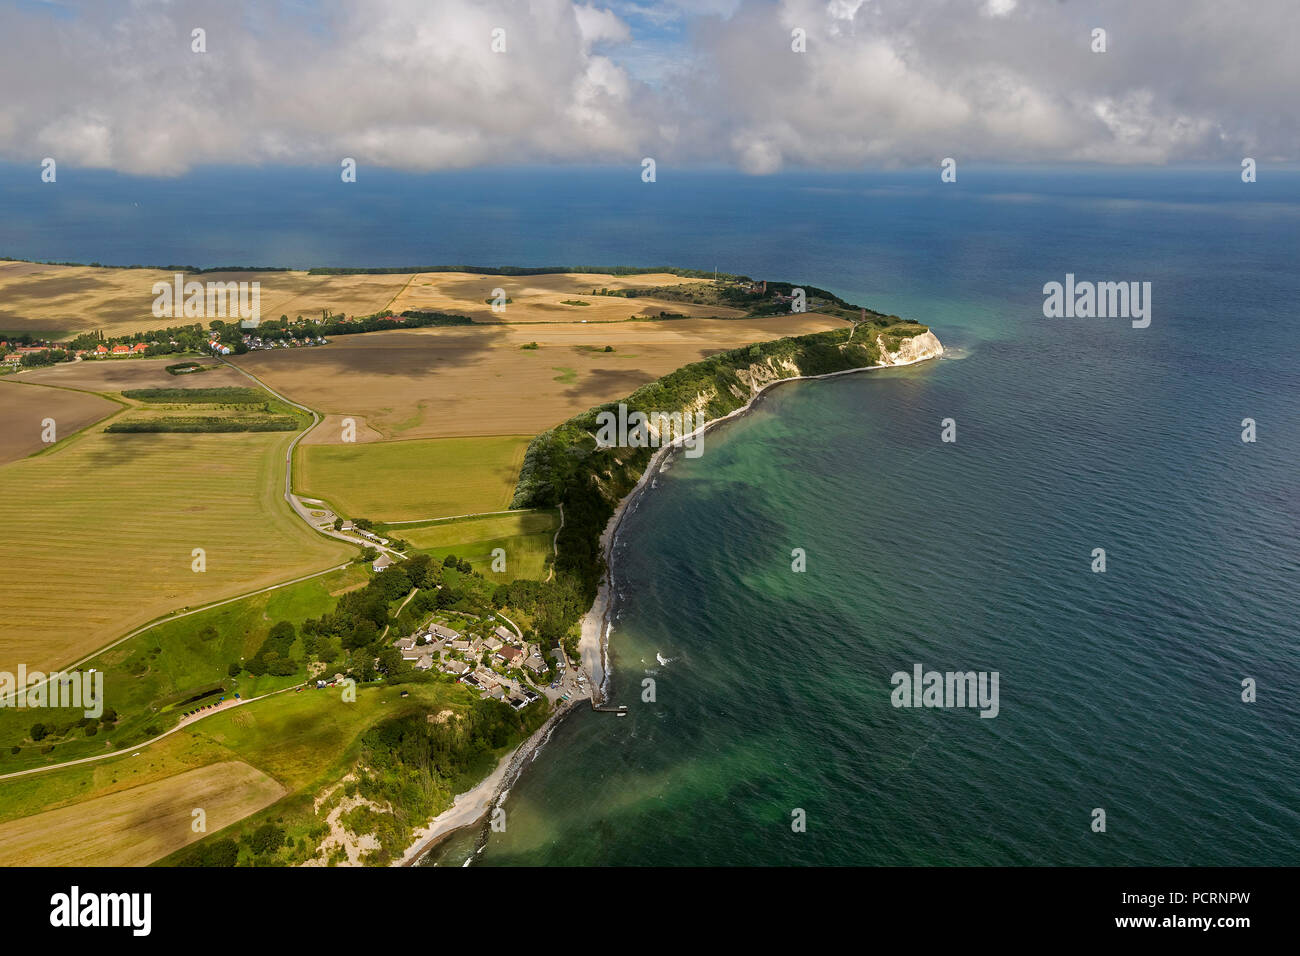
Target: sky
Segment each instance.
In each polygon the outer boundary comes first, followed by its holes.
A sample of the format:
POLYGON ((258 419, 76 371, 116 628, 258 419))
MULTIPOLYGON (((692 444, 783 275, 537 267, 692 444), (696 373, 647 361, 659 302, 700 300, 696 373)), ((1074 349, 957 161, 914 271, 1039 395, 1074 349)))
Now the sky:
POLYGON ((564 0, 0 0, 0 161, 39 164, 46 156, 75 167, 107 168, 128 174, 174 176, 204 164, 301 166, 342 162, 421 171, 500 165, 642 163, 720 166, 759 176, 797 168, 845 170, 935 165, 948 156, 960 162, 1155 165, 1182 163, 1292 163, 1300 159, 1296 93, 1300 88, 1300 2, 1289 0, 704 0, 575 2, 564 0))

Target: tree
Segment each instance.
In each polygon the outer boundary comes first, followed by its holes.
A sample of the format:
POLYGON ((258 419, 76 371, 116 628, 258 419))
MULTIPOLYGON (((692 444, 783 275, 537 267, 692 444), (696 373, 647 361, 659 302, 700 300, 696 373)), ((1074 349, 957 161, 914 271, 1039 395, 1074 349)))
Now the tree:
POLYGON ((353 668, 362 681, 372 681, 376 678, 377 674, 374 658, 368 650, 362 650, 353 655, 353 668))
POLYGON ((389 647, 382 650, 378 656, 378 666, 379 670, 390 676, 400 673, 406 663, 401 654, 395 647, 389 647))
POLYGON ((249 837, 250 847, 256 855, 263 855, 272 853, 279 849, 285 842, 285 835, 283 829, 270 822, 257 828, 249 837))
POLYGON ((205 841, 198 846, 186 861, 188 865, 208 867, 235 867, 238 857, 238 847, 235 841, 231 839, 223 839, 213 842, 205 841))
POLYGON ((345 636, 343 643, 344 648, 348 650, 354 650, 365 647, 374 642, 378 636, 378 629, 373 621, 367 619, 359 622, 349 634, 345 636))
POLYGON ((242 665, 238 662, 232 662, 228 668, 228 675, 233 678, 238 677, 242 670, 242 665))
POLYGON ((49 734, 49 729, 42 722, 37 722, 31 727, 30 734, 32 740, 37 742, 44 739, 49 734))

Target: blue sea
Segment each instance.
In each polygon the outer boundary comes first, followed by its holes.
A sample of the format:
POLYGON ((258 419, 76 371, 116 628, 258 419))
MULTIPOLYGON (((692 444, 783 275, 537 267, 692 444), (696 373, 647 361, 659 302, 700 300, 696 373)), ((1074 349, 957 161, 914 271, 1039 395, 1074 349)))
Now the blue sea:
POLYGON ((628 517, 619 538, 611 697, 628 718, 582 711, 564 722, 508 795, 505 833, 460 833, 433 855, 433 862, 499 864, 1155 864, 1300 864, 1300 377, 1294 361, 1300 341, 1300 173, 1262 168, 1257 184, 1242 184, 1238 169, 961 168, 958 184, 940 184, 937 172, 795 173, 756 179, 721 171, 661 172, 657 184, 641 183, 638 169, 506 169, 419 176, 363 170, 356 185, 340 184, 336 170, 204 169, 170 181, 61 169, 56 185, 40 184, 38 170, 0 166, 0 255, 117 264, 332 266, 515 265, 671 265, 803 282, 931 326, 950 352, 941 362, 773 388, 744 416, 708 433, 700 459, 678 458, 628 517), (1078 280, 1151 282, 1152 323, 1043 317, 1044 283, 1078 280), (970 708, 895 708, 891 675, 923 669, 999 673, 999 711, 991 720, 970 708), (943 420, 955 421, 956 442, 940 441, 943 420), (1256 441, 1242 442, 1243 419, 1255 421, 1256 441), (806 571, 791 570, 792 550, 806 553, 806 571), (1106 551, 1105 573, 1093 571, 1095 548, 1106 551))

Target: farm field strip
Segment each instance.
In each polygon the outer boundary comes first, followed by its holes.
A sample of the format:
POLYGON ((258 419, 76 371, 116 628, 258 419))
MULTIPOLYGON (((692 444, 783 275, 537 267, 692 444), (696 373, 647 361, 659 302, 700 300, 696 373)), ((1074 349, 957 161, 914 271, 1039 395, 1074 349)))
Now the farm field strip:
POLYGON ((62 388, 44 387, 10 379, 0 381, 0 410, 3 414, 4 427, 0 434, 0 464, 20 459, 70 437, 80 430, 121 410, 121 405, 96 395, 84 394, 62 388), (46 443, 43 439, 46 420, 53 420, 56 443, 46 443))
MULTIPOLYGON (((155 317, 152 313, 154 282, 172 282, 176 273, 169 270, 63 266, 0 261, 0 330, 62 336, 98 329, 111 336, 186 324, 192 320, 155 317)), ((410 279, 410 274, 360 275, 310 275, 303 271, 206 273, 187 277, 202 282, 259 282, 261 315, 266 318, 316 316, 325 309, 350 315, 368 315, 384 309, 410 279)))
POLYGON ((537 434, 595 405, 632 393, 637 387, 689 363, 744 344, 840 327, 843 321, 813 313, 752 319, 693 319, 605 324, 485 325, 397 330, 336 337, 321 348, 254 352, 231 358, 236 365, 253 373, 275 390, 324 414, 330 424, 317 427, 303 444, 342 443, 342 419, 356 420, 358 444, 375 439, 410 439, 537 434))
POLYGON ((630 298, 593 294, 597 291, 703 284, 706 280, 661 273, 623 276, 579 273, 518 276, 484 275, 465 273, 417 273, 395 298, 391 307, 396 312, 411 310, 438 311, 463 315, 484 323, 515 323, 584 321, 597 323, 625 321, 631 317, 657 317, 662 312, 692 316, 741 317, 746 313, 734 308, 647 297, 630 298), (490 302, 496 289, 502 290, 508 300, 503 311, 494 312, 490 302))
POLYGON ((180 773, 155 782, 0 824, 0 866, 42 865, 138 866, 147 864, 205 836, 205 832, 193 832, 193 809, 202 808, 208 833, 216 831, 280 799, 286 789, 274 779, 241 761, 227 761, 180 773), (121 839, 124 833, 130 833, 130 840, 121 839))
POLYGON ((302 445, 295 451, 295 493, 329 502, 339 514, 385 521, 500 510, 509 504, 530 436, 517 435, 333 445, 302 445))
POLYGON ((504 515, 479 516, 417 525, 399 525, 391 530, 410 543, 417 550, 428 553, 440 560, 450 554, 467 560, 490 580, 499 577, 504 581, 520 578, 542 579, 547 576, 547 559, 551 556, 553 538, 560 525, 558 509, 511 512, 504 515), (497 548, 504 549, 506 558, 506 570, 500 573, 492 571, 493 551, 497 548))
POLYGON ((217 434, 106 434, 92 429, 50 453, 0 466, 0 497, 25 502, 23 510, 10 516, 0 543, 0 603, 8 610, 0 625, 0 667, 11 669, 22 661, 35 670, 61 665, 99 648, 125 632, 169 612, 288 580, 351 557, 354 549, 316 535, 281 503, 278 475, 290 440, 289 433, 217 434), (194 548, 204 549, 205 571, 193 571, 194 548))

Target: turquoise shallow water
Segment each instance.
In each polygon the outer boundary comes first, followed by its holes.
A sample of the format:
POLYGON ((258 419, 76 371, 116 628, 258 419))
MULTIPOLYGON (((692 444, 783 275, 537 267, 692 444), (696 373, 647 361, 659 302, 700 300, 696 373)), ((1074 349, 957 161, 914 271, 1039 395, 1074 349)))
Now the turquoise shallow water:
MULTIPOLYGON (((486 864, 1300 864, 1300 686, 1298 505, 1300 176, 1273 170, 1245 188, 1234 170, 964 170, 959 188, 940 187, 932 174, 747 177, 664 173, 653 190, 621 171, 499 171, 420 177, 375 173, 355 192, 338 192, 336 171, 206 171, 163 183, 83 172, 42 190, 26 170, 0 168, 0 253, 87 261, 216 264, 665 263, 801 280, 932 325, 955 356, 926 366, 777 387, 747 416, 708 434, 703 458, 679 460, 628 519, 617 556, 620 587, 611 696, 631 709, 627 719, 582 712, 564 722, 509 796, 507 832, 493 835, 477 860, 486 864), (1088 279, 1152 281, 1155 317, 1145 331, 1118 320, 1045 320, 1042 286, 1071 272, 1088 279), (918 663, 937 670, 998 671, 1001 713, 892 708, 890 675, 918 663), (939 442, 940 420, 957 419, 957 443, 939 442), (1239 441, 1242 418, 1258 421, 1258 443, 1239 441), (790 572, 790 550, 807 549, 807 573, 790 572), (1094 547, 1108 551, 1107 573, 1089 571, 1094 547), (1244 677, 1258 681, 1258 702, 1240 701, 1244 677), (791 832, 793 809, 807 811, 807 833, 791 832), (656 679, 656 703, 640 702, 644 678, 656 679), (1095 807, 1107 810, 1105 834, 1089 829, 1095 807)), ((437 862, 463 863, 478 834, 461 835, 442 848, 437 862)))

